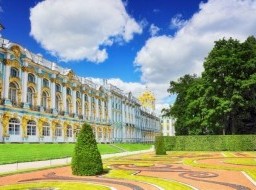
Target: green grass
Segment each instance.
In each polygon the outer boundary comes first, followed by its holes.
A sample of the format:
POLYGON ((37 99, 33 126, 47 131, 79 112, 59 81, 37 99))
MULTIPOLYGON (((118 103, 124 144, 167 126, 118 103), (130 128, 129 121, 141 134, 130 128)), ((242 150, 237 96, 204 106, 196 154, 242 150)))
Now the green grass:
MULTIPOLYGON (((60 158, 70 157, 72 156, 75 145, 76 144, 0 144, 0 164, 14 163, 19 162, 24 162, 40 160, 44 160, 60 158)), ((108 154, 122 152, 121 150, 109 144, 98 144, 98 147, 101 154, 108 154)), ((151 145, 135 144, 116 144, 118 145, 116 146, 125 147, 130 151, 134 151, 138 150, 149 149, 151 145)))
POLYGON ((130 151, 146 150, 151 148, 153 146, 150 144, 114 144, 117 146, 125 150, 130 151))
POLYGON ((245 165, 256 166, 256 162, 255 158, 227 158, 229 159, 225 159, 224 162, 226 163, 240 165, 245 165))
POLYGON ((107 176, 113 178, 130 180, 134 181, 145 182, 159 186, 166 190, 190 190, 193 189, 185 185, 175 181, 162 179, 160 178, 147 176, 133 175, 134 171, 118 170, 111 170, 109 174, 107 174, 107 176))
POLYGON ((0 190, 27 190, 33 188, 43 188, 52 187, 57 188, 60 190, 71 190, 69 189, 76 190, 85 190, 83 189, 90 190, 109 190, 110 188, 99 185, 96 185, 87 183, 69 182, 39 182, 41 183, 36 183, 18 184, 14 185, 0 186, 0 190))

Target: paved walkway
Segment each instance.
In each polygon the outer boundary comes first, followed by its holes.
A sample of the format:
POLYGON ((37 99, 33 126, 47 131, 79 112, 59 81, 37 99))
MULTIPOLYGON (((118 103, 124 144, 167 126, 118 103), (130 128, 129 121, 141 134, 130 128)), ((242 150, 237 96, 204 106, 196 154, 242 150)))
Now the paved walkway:
MULTIPOLYGON (((25 170, 36 169, 44 168, 54 166, 62 165, 66 165, 71 163, 71 157, 67 157, 69 158, 56 159, 40 161, 27 162, 10 164, 0 165, 0 174, 8 173, 13 172, 25 170)), ((153 146, 151 149, 147 150, 133 151, 129 152, 125 152, 110 154, 106 154, 102 155, 102 159, 106 159, 116 157, 132 155, 143 153, 151 152, 155 150, 154 149, 153 146)))

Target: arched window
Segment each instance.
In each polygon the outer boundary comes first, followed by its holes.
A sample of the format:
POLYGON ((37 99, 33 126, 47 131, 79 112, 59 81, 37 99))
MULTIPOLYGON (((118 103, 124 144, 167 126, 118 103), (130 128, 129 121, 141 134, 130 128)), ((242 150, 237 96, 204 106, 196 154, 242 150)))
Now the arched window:
POLYGON ((57 111, 61 111, 61 99, 59 95, 56 95, 55 101, 56 109, 57 111))
POLYGON ((71 89, 69 88, 68 87, 66 91, 67 95, 71 95, 71 89))
POLYGON ((82 114, 80 113, 81 107, 80 102, 78 101, 76 101, 76 114, 78 115, 82 114))
POLYGON ((46 109, 47 107, 47 97, 48 97, 46 92, 43 92, 42 95, 41 103, 42 107, 46 109))
POLYGON ((66 109, 68 114, 71 113, 71 103, 70 99, 67 99, 66 101, 67 109, 66 109))
POLYGON ((33 74, 29 73, 28 76, 28 82, 36 83, 35 82, 35 76, 33 74))
POLYGON ((72 137, 73 133, 72 132, 72 128, 73 127, 69 126, 67 128, 66 134, 67 132, 67 137, 72 137))
POLYGON ((80 134, 80 129, 77 129, 76 132, 76 137, 78 137, 79 132, 80 134))
POLYGON ((50 136, 50 128, 49 123, 46 123, 46 121, 43 125, 43 136, 50 136))
POLYGON ((62 135, 62 128, 59 124, 55 129, 55 136, 57 137, 61 137, 62 135))
POLYGON ((88 102, 88 97, 86 93, 84 96, 84 101, 87 102, 88 102))
POLYGON ((31 107, 33 104, 33 91, 31 87, 28 87, 27 90, 27 102, 31 107))
POLYGON ((9 98, 12 103, 15 104, 17 103, 17 95, 18 89, 16 84, 14 83, 10 83, 9 88, 9 98))
POLYGON ((43 81, 43 87, 49 87, 49 81, 48 80, 44 78, 43 81))
POLYGON ((56 92, 61 92, 61 86, 58 84, 56 84, 56 92))
POLYGON ((9 129, 8 131, 9 135, 19 135, 20 133, 20 122, 19 120, 15 118, 11 118, 9 121, 9 129))
POLYGON ((76 93, 76 98, 80 98, 80 92, 78 90, 76 93))
POLYGON ((19 73, 18 69, 17 69, 13 67, 11 67, 10 76, 13 77, 19 77, 19 73))
POLYGON ((29 122, 28 120, 27 127, 27 135, 31 136, 35 136, 36 134, 36 122, 31 120, 29 122))

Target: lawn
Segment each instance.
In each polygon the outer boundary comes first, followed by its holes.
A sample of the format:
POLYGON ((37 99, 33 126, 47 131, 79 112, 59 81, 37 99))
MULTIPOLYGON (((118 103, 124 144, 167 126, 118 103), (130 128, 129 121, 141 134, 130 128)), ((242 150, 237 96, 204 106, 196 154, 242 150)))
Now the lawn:
MULTIPOLYGON (((72 156, 75 145, 76 144, 0 144, 0 164, 22 162, 40 160, 44 160, 57 158, 61 158, 70 157, 72 156)), ((101 154, 105 154, 116 153, 123 151, 122 150, 110 144, 98 144, 98 147, 101 154)), ((135 144, 119 144, 115 146, 120 146, 122 149, 123 145, 127 150, 132 151, 140 150, 145 149, 149 149, 150 147, 149 145, 135 144)))
POLYGON ((67 190, 73 189, 74 190, 85 190, 83 189, 90 190, 108 190, 111 188, 104 187, 104 186, 86 183, 70 182, 39 182, 41 183, 37 183, 19 184, 3 186, 0 186, 0 190, 19 190, 38 189, 48 189, 52 188, 56 189, 67 190))
POLYGON ((153 146, 149 144, 114 144, 121 148, 127 151, 132 151, 145 150, 149 149, 153 146))

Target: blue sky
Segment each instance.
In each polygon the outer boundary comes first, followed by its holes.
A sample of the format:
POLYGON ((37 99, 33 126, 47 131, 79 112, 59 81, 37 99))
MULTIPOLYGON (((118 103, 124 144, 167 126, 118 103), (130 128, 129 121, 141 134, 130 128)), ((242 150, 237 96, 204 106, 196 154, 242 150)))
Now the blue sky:
POLYGON ((166 91, 170 80, 175 80, 186 73, 195 73, 200 75, 204 58, 213 46, 215 40, 232 37, 244 40, 247 36, 256 34, 256 0, 203 0, 128 0, 124 1, 118 0, 47 0, 43 1, 35 0, 0 0, 0 22, 5 26, 5 30, 1 31, 2 37, 6 38, 23 46, 32 52, 42 54, 44 58, 57 63, 61 66, 70 68, 78 75, 86 77, 92 77, 96 83, 101 78, 108 79, 112 83, 127 91, 132 91, 136 96, 147 87, 154 92, 157 98, 157 106, 158 110, 174 101, 174 97, 170 97, 166 91))

